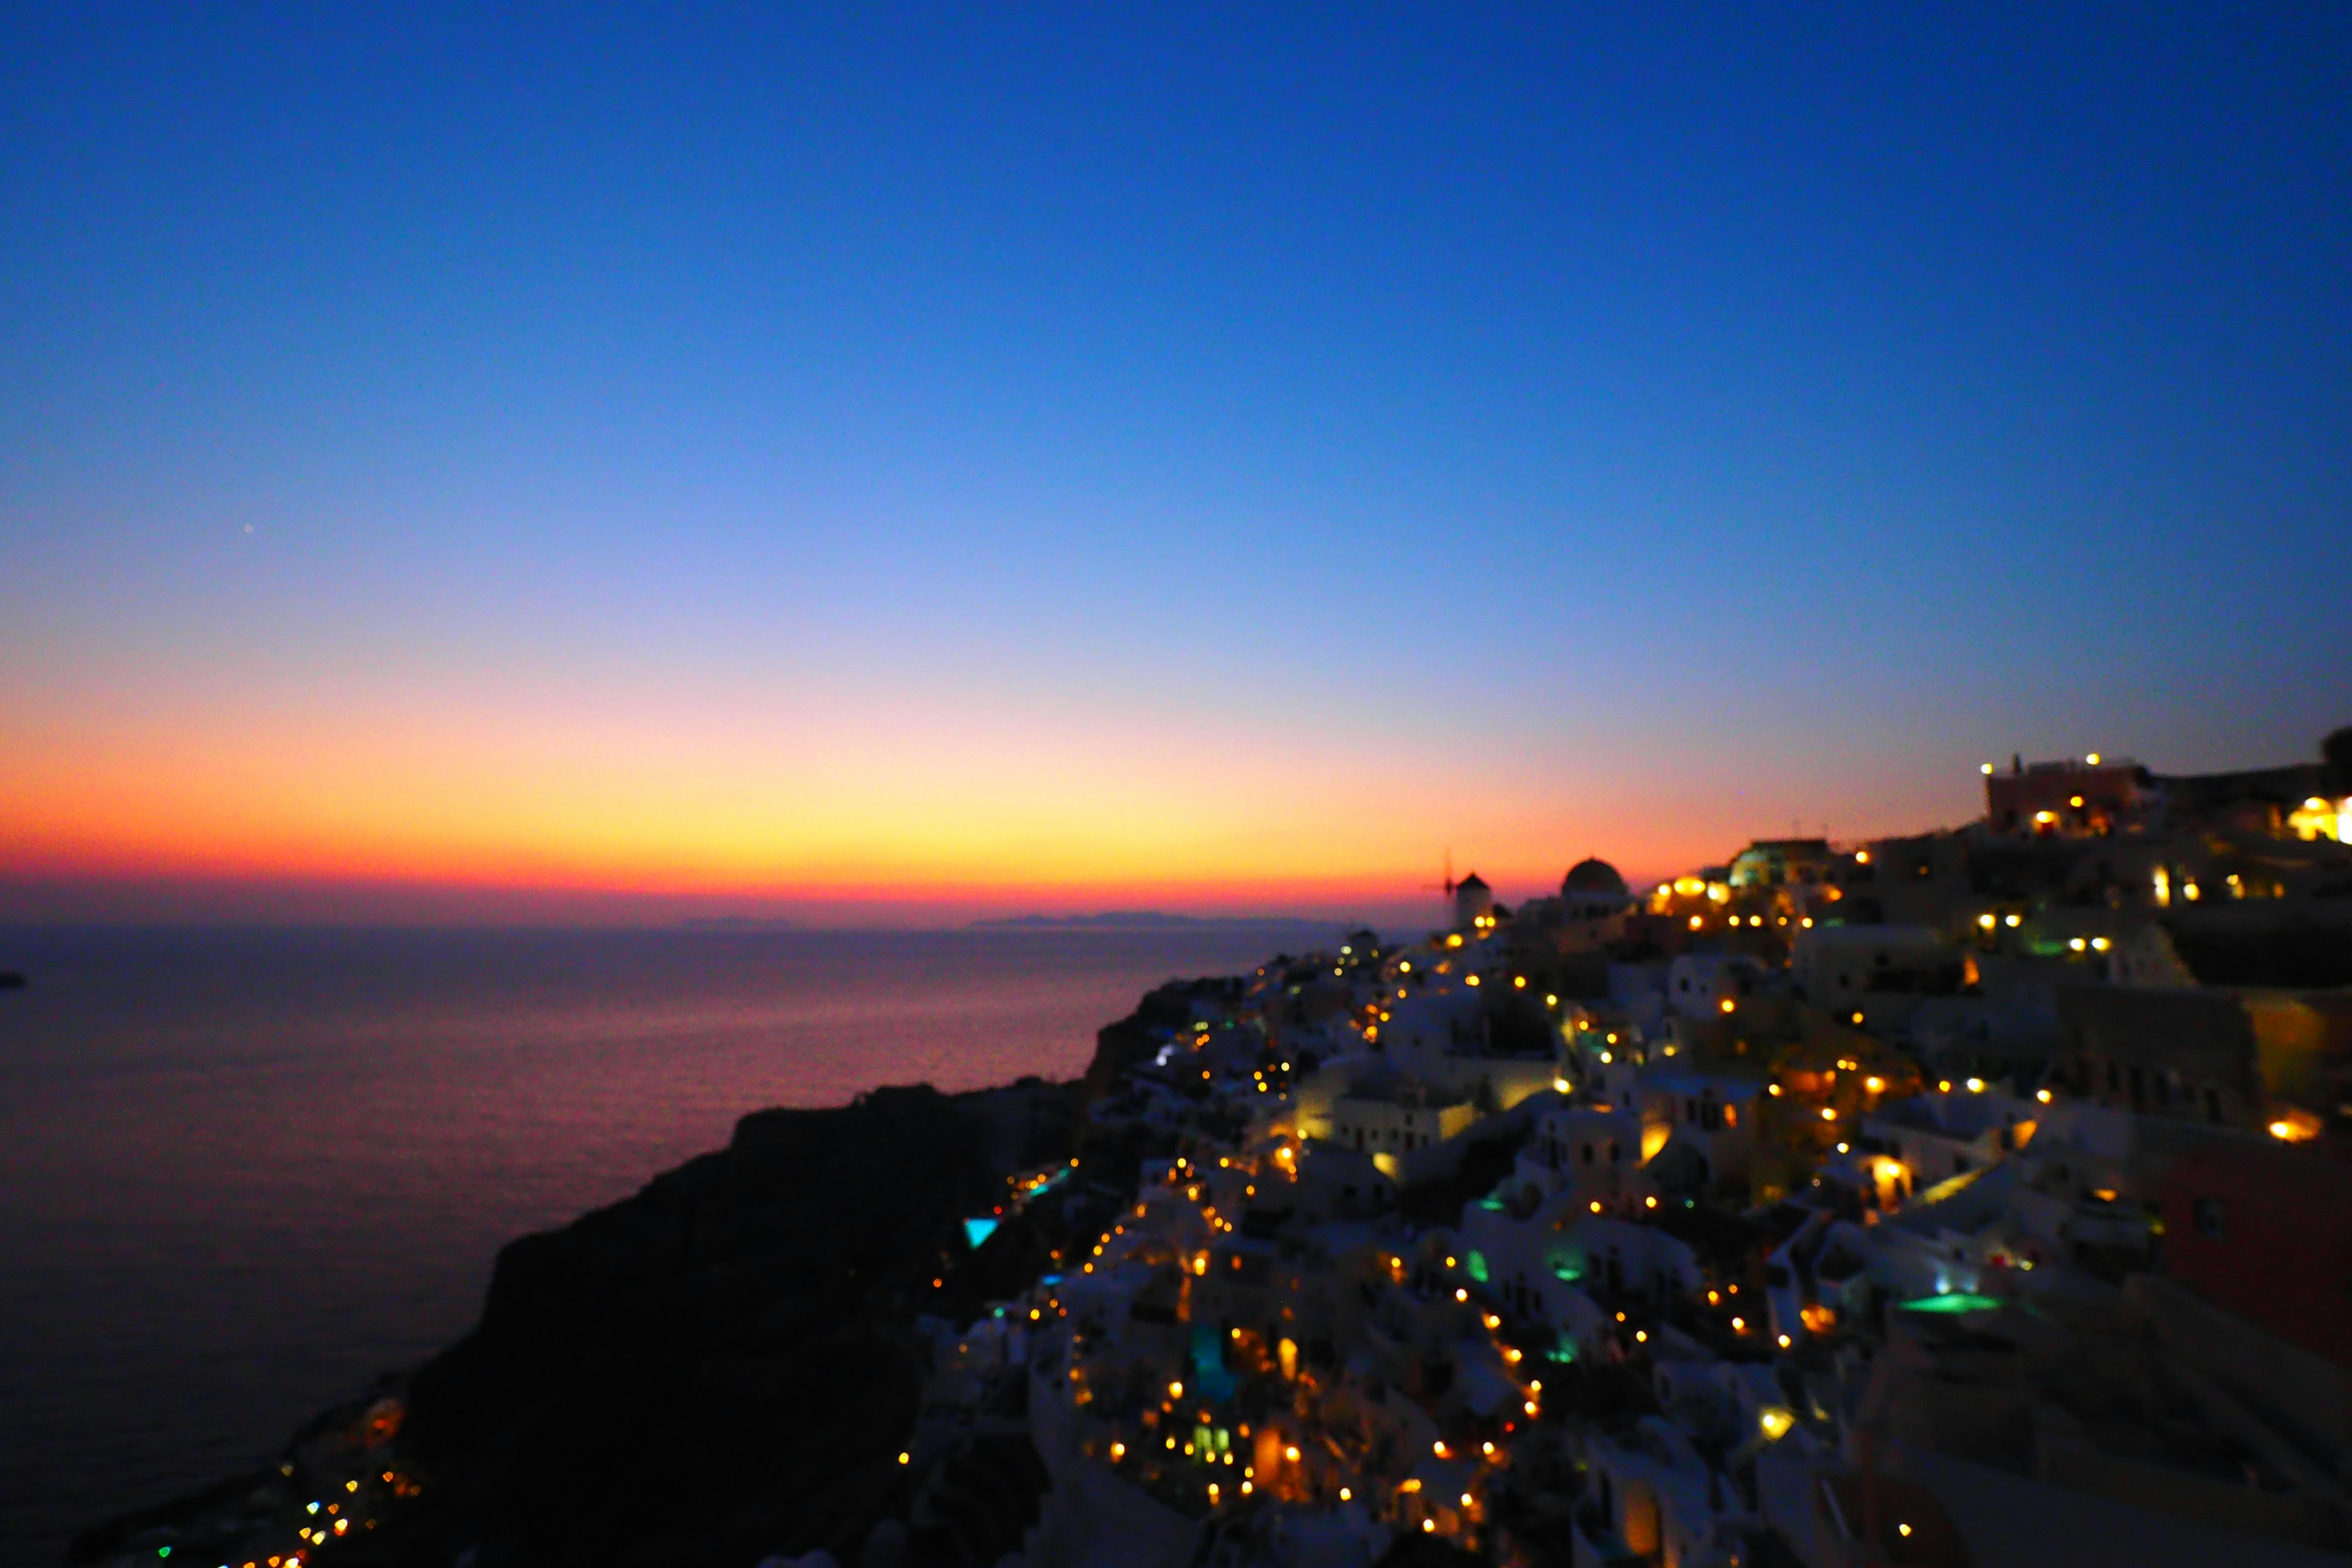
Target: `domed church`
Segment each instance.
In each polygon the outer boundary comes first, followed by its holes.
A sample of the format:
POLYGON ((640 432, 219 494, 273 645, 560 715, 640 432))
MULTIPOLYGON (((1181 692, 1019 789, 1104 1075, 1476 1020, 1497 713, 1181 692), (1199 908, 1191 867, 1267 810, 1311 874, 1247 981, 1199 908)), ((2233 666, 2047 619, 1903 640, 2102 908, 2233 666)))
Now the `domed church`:
POLYGON ((1598 951, 1616 942, 1625 934, 1627 916, 1636 904, 1622 876, 1608 862, 1590 857, 1570 868, 1563 878, 1559 904, 1557 940, 1562 952, 1598 951))
POLYGON ((1630 897, 1629 886, 1612 865, 1596 858, 1587 858, 1570 868, 1560 884, 1563 900, 1579 900, 1580 896, 1594 900, 1622 901, 1630 897))

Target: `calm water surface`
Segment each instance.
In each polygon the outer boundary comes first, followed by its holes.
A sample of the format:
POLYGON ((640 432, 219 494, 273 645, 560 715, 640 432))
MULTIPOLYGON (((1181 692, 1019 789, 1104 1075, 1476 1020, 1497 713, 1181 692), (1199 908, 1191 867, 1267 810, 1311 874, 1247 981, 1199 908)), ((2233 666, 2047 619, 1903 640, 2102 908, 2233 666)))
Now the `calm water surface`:
POLYGON ((1097 1029, 1170 975, 1234 972, 1325 933, 1214 929, 1165 933, 261 932, 0 932, 0 967, 26 970, 33 987, 0 995, 0 1563, 53 1563, 74 1527, 266 1459, 300 1419, 383 1370, 415 1362, 469 1325, 502 1242, 630 1194, 658 1171, 724 1142, 736 1118, 765 1104, 835 1104, 874 1085, 925 1080, 950 1089, 1082 1071, 1097 1029))

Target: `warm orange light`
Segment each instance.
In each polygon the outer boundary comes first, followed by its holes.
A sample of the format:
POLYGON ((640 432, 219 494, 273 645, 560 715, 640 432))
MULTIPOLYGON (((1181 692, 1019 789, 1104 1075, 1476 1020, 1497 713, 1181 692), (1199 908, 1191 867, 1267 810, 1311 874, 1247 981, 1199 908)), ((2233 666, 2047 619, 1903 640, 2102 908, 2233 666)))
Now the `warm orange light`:
MULTIPOLYGON (((1070 691, 1004 688, 976 702, 961 685, 862 665, 855 676, 683 668, 679 649, 631 645, 625 664, 602 665, 593 649, 465 647, 419 622, 414 647, 361 647, 320 631, 309 647, 278 647, 280 668, 208 667, 200 648, 87 658, 28 630, 11 650, 44 678, 8 695, 8 766, 0 769, 0 877, 181 880, 180 904, 118 908, 236 907, 341 917, 396 908, 420 919, 672 920, 772 897, 805 900, 818 924, 926 920, 941 904, 975 914, 1070 907, 1260 908, 1413 900, 1429 878, 1413 847, 1475 787, 1493 804, 1480 863, 1499 879, 1557 879, 1557 784, 1500 790, 1468 761, 1437 763, 1397 779, 1381 746, 1287 723, 1243 736, 1255 761, 1246 773, 1167 765, 1197 745, 1192 715, 1091 707, 1070 691), (1328 809, 1334 779, 1382 778, 1342 813, 1328 809)), ((1628 863, 1677 865, 1711 853, 1738 818, 1728 805, 1719 814, 1612 826, 1628 863)))

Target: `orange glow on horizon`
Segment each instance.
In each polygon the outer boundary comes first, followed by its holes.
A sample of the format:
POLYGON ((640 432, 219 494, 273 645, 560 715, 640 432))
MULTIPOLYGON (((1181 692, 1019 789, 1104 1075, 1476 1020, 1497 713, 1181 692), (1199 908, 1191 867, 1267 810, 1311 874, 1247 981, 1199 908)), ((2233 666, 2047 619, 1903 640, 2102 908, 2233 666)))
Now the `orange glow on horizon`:
POLYGON ((1154 908, 1178 912, 1281 912, 1364 904, 1432 910, 1444 851, 1515 900, 1555 889, 1567 865, 1597 851, 1635 880, 1719 858, 1753 826, 1708 800, 1705 780, 1665 792, 1654 781, 1607 777, 1572 783, 1549 766, 1398 751, 1383 740, 1293 734, 1263 715, 1218 729, 1186 718, 1003 710, 913 699, 887 709, 801 704, 762 713, 731 702, 621 700, 593 713, 511 690, 429 708, 401 693, 286 693, 178 707, 35 698, 5 720, 19 745, 0 774, 0 875, 58 881, 299 882, 624 895, 641 899, 931 904, 1006 912, 1154 908))

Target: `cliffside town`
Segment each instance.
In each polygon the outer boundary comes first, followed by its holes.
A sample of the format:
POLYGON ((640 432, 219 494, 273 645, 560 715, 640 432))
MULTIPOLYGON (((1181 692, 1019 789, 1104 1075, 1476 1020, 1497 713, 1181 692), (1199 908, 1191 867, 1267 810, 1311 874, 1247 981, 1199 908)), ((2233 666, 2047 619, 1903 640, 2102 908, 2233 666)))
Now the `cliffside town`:
MULTIPOLYGON (((1088 1118, 1158 1150, 1097 1228, 980 1319, 927 1318, 937 1367, 908 1453, 915 1465, 1014 1407, 1047 1476, 1020 1550, 1029 1563, 1366 1563, 1415 1554, 1538 1564, 2319 1563, 2352 1544, 2352 875, 2344 783, 2324 766, 2182 779, 2095 757, 1987 771, 1987 816, 1954 832, 1850 845, 1780 840, 1640 891, 1597 860, 1572 868, 1557 895, 1506 910, 1475 875, 1454 888, 1450 927, 1402 945, 1366 932, 1236 979, 1170 987, 1106 1037, 1088 1118)), ((1112 1195, 1045 1167, 1012 1180, 1012 1207, 1108 1205, 1112 1195)))
POLYGON ((81 1561, 528 1563, 1239 1565, 1456 1562, 1696 1568, 2342 1563, 2352 1539, 2352 779, 2329 764, 2186 778, 2092 757, 1987 769, 1985 817, 1950 832, 1851 844, 1775 840, 1649 888, 1587 859, 1550 895, 1507 910, 1466 877, 1438 931, 1402 942, 1365 931, 1237 976, 1170 984, 1103 1033, 1087 1080, 960 1098, 885 1090, 845 1110, 748 1118, 733 1144, 610 1211, 509 1248, 473 1337, 307 1435, 279 1470, 86 1537, 81 1561))

